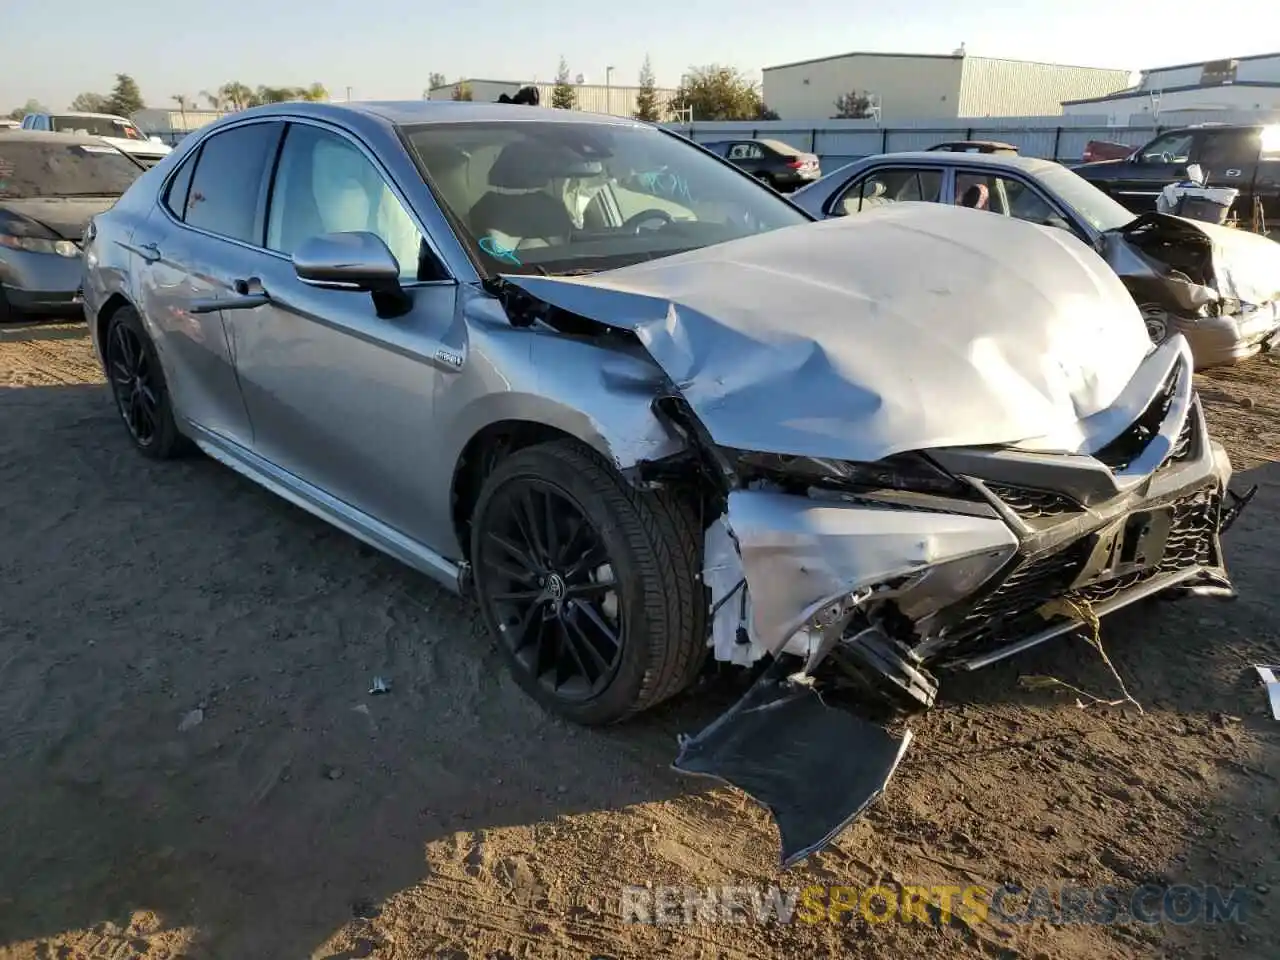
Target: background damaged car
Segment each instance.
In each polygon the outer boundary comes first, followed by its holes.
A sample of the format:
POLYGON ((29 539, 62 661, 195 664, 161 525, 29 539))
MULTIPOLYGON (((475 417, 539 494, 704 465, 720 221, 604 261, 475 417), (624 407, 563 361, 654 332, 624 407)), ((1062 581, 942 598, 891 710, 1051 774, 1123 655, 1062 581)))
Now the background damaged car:
POLYGON ((980 668, 1158 591, 1230 593, 1218 536, 1234 516, 1226 453, 1206 435, 1183 337, 1152 346, 1131 297, 1103 260, 1063 233, 970 211, 915 204, 821 225, 741 171, 665 131, 629 121, 511 104, 289 104, 244 111, 194 134, 92 226, 86 245, 86 314, 121 417, 137 450, 153 459, 177 455, 189 444, 477 602, 517 680, 538 702, 579 723, 615 723, 681 692, 710 658, 763 671, 742 701, 681 747, 677 767, 735 783, 775 811, 787 863, 821 846, 879 794, 911 736, 825 703, 816 690, 853 682, 867 700, 905 712, 929 707, 937 696, 937 668, 980 668))
POLYGON ((1280 335, 1280 244, 1246 231, 1155 213, 1137 215, 1073 172, 1052 161, 1014 156, 953 154, 927 151, 874 156, 851 164, 793 195, 794 202, 819 218, 845 216, 904 201, 926 201, 970 207, 1067 231, 1099 252, 1116 271, 1140 307, 1151 339, 1159 344, 1177 332, 1189 339, 1197 369, 1244 359, 1271 345, 1280 335))

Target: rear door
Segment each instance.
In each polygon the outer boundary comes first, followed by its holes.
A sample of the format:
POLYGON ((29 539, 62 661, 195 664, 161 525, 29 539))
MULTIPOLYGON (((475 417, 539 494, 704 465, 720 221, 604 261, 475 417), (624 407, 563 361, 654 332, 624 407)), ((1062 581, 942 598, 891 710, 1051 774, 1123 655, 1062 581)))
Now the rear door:
POLYGON ((946 194, 946 180, 948 173, 947 168, 913 164, 884 164, 859 174, 834 195, 824 212, 828 217, 853 215, 893 203, 904 202, 941 202, 946 194))
POLYGON ((269 170, 284 128, 280 121, 256 121, 221 130, 207 139, 171 175, 151 216, 135 233, 131 242, 139 258, 138 293, 142 311, 158 333, 157 344, 164 357, 178 412, 204 430, 247 449, 253 443, 251 424, 237 381, 234 365, 237 346, 220 308, 241 298, 235 279, 253 274, 254 239, 261 234, 269 170))
POLYGON ((752 141, 736 141, 730 144, 727 155, 727 159, 748 173, 757 176, 765 172, 767 162, 765 150, 760 144, 752 141))
POLYGON ((1206 129, 1202 131, 1192 161, 1200 165, 1208 186, 1237 189, 1240 193, 1229 215, 1246 221, 1251 213, 1262 144, 1260 128, 1206 129))

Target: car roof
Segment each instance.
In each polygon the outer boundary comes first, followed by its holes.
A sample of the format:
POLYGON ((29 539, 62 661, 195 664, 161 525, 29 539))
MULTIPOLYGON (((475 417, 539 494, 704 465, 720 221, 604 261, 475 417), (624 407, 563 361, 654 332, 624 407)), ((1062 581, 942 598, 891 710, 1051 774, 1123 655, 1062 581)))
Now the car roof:
POLYGON ((575 110, 565 110, 524 105, 463 101, 410 100, 406 101, 320 102, 292 101, 252 108, 228 117, 280 115, 309 116, 339 120, 354 114, 373 117, 398 126, 432 123, 522 121, 561 122, 618 126, 648 126, 637 120, 575 110))
POLYGON ((949 141, 943 141, 931 148, 933 150, 938 150, 945 147, 962 146, 987 147, 1001 149, 1017 150, 1016 146, 1005 142, 992 140, 951 140, 949 141))
POLYGON ((881 160, 890 158, 896 161, 907 160, 938 164, 999 167, 1015 169, 1030 174, 1034 174, 1061 167, 1057 162, 1043 159, 1011 154, 963 153, 938 150, 927 150, 873 155, 865 160, 881 160))
POLYGON ((21 141, 26 142, 38 142, 59 145, 81 144, 85 145, 108 146, 111 145, 99 137, 91 135, 28 130, 15 128, 0 128, 0 138, 7 142, 21 141))

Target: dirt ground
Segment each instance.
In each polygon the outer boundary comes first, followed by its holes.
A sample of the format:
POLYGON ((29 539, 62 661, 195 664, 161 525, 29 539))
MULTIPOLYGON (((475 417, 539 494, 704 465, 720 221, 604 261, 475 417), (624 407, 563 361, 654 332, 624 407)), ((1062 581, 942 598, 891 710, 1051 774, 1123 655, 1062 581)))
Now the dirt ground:
POLYGON ((1061 640, 1001 666, 944 681, 941 705, 914 725, 916 740, 883 798, 828 851, 785 875, 776 868, 777 836, 766 813, 733 791, 671 772, 677 734, 696 731, 730 701, 733 692, 714 688, 619 729, 586 732, 548 718, 514 687, 473 611, 418 576, 204 458, 154 465, 133 454, 105 393, 82 325, 0 329, 0 958, 516 958, 973 956, 1047 958, 1280 956, 1280 722, 1271 718, 1252 663, 1280 661, 1280 545, 1272 542, 1280 512, 1280 361, 1267 356, 1200 379, 1212 426, 1231 451, 1242 483, 1262 488, 1226 542, 1240 600, 1149 604, 1114 617, 1104 631, 1106 649, 1142 708, 1080 707, 1061 691, 1023 688, 1020 675, 1051 675, 1110 699, 1116 683, 1083 640, 1061 640), (1243 922, 1187 925, 868 922, 660 926, 621 922, 622 885, 1003 884, 1056 887, 1064 882, 1132 891, 1142 883, 1241 886, 1248 896, 1243 922), (388 695, 368 695, 375 675, 390 681, 388 695))

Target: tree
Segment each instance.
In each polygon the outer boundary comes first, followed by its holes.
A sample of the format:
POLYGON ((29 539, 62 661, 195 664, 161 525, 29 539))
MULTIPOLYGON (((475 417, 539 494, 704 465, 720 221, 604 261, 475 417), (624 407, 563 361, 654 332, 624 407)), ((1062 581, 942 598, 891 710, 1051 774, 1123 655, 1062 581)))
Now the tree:
POLYGON ((88 113, 116 113, 110 97, 90 92, 81 92, 69 105, 70 111, 88 113))
POLYGON ((455 101, 471 101, 473 97, 471 86, 466 80, 459 80, 454 86, 452 93, 451 99, 455 101))
POLYGON ((135 80, 128 74, 121 73, 116 75, 116 82, 108 101, 109 110, 104 111, 124 117, 128 117, 145 107, 145 103, 135 80))
POLYGON ((304 88, 298 88, 298 99, 309 102, 327 102, 330 96, 326 87, 321 82, 314 82, 304 88))
POLYGON ((639 86, 636 97, 636 111, 633 118, 641 121, 650 122, 658 122, 661 118, 661 109, 657 99, 655 78, 651 65, 650 57, 646 54, 639 75, 639 86))
POLYGON ((570 81, 569 68, 563 55, 560 60, 555 83, 552 92, 550 107, 558 109, 566 109, 571 110, 576 108, 576 91, 570 81))
POLYGON ((7 115, 9 119, 22 120, 28 113, 45 113, 49 112, 47 107, 35 99, 29 99, 24 105, 14 109, 7 115))
POLYGON ((429 92, 436 89, 441 88, 447 85, 447 79, 443 73, 433 71, 429 75, 429 79, 427 91, 429 92))
POLYGON ((214 98, 210 98, 209 94, 205 94, 212 104, 216 102, 216 109, 237 111, 246 109, 255 104, 255 93, 253 89, 238 81, 230 81, 219 87, 214 98))
POLYGON ((781 119, 777 112, 768 107, 762 100, 757 108, 755 119, 763 121, 769 121, 781 119))
POLYGON ((211 92, 207 90, 202 90, 199 95, 204 98, 210 109, 215 111, 225 109, 221 95, 217 91, 211 92))
POLYGON ((691 110, 693 120, 700 121, 744 120, 757 119, 761 109, 761 97, 754 83, 736 68, 715 64, 690 68, 673 98, 670 106, 678 111, 691 110))
POLYGON ((864 93, 854 90, 836 97, 835 103, 836 111, 833 119, 860 119, 870 117, 872 103, 870 97, 864 93))

